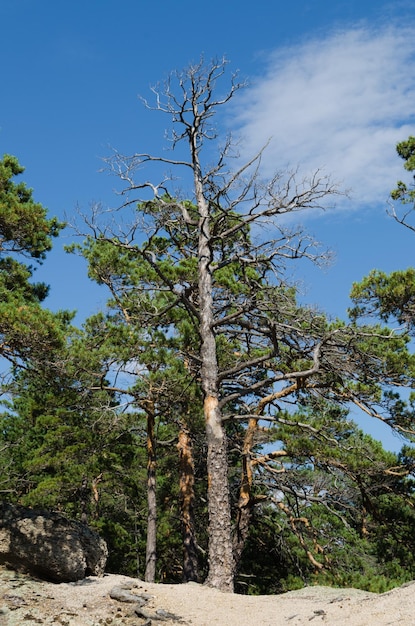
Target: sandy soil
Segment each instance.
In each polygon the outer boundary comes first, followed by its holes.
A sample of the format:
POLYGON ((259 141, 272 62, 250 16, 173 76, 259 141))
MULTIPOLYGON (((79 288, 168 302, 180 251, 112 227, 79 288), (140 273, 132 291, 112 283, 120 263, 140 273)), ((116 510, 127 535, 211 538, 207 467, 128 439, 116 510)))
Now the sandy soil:
POLYGON ((289 625, 294 626, 310 624, 361 626, 413 626, 415 622, 415 582, 379 595, 352 589, 336 589, 324 587, 309 587, 277 596, 265 596, 255 597, 225 594, 198 584, 173 585, 148 584, 136 579, 115 575, 107 575, 102 578, 90 577, 78 583, 55 584, 43 582, 9 570, 0 569, 0 626, 19 626, 37 624, 54 624, 64 626, 133 625, 166 625, 181 624, 185 626, 272 626, 289 625))

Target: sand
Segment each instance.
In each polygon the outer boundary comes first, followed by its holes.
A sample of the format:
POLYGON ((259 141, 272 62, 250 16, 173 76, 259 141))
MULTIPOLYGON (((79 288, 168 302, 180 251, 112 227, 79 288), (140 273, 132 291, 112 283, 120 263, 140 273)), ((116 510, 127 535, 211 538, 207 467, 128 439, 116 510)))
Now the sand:
POLYGON ((373 594, 359 590, 322 587, 310 587, 276 596, 245 596, 224 593, 195 583, 179 585, 150 584, 139 580, 117 575, 106 575, 102 578, 90 577, 77 583, 54 584, 40 581, 9 570, 0 569, 0 626, 42 624, 54 624, 64 626, 95 626, 99 624, 126 625, 166 625, 181 624, 185 626, 278 626, 319 625, 377 626, 396 625, 414 626, 415 622, 415 581, 383 594, 373 594), (138 600, 144 596, 145 605, 138 609, 138 600), (129 600, 137 598, 137 602, 120 601, 124 594, 129 600), (136 611, 143 611, 147 618, 138 615, 136 611))

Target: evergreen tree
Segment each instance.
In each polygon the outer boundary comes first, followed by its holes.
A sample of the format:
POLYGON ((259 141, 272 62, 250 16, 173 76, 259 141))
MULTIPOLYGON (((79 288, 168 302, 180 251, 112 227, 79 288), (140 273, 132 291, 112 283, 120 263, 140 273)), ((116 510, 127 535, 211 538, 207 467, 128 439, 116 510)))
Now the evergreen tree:
MULTIPOLYGON (((55 351, 47 368, 41 370, 25 369, 14 376, 15 391, 12 402, 5 403, 5 409, 0 416, 4 463, 0 474, 3 493, 11 500, 31 506, 60 511, 97 529, 107 541, 110 553, 107 567, 111 571, 123 571, 131 575, 139 575, 137 559, 145 533, 145 525, 142 520, 142 499, 145 494, 145 458, 141 444, 140 419, 133 413, 122 413, 118 396, 106 390, 91 392, 90 388, 100 380, 99 362, 95 360, 94 378, 86 375, 76 341, 72 337, 72 359, 65 350, 55 351)), ((91 370, 94 354, 88 356, 91 370)))
POLYGON ((61 344, 63 339, 61 328, 68 320, 68 315, 55 316, 41 306, 48 293, 48 288, 45 284, 31 282, 33 268, 27 261, 42 262, 52 245, 52 238, 57 236, 62 226, 55 218, 47 219, 47 210, 32 199, 32 191, 22 182, 17 183, 13 180, 25 170, 14 156, 5 155, 0 162, 0 356, 13 365, 27 364, 29 359, 44 359, 49 349, 61 344))
MULTIPOLYGON (((253 575, 248 591, 264 591, 258 580, 259 567, 274 575, 279 590, 303 581, 320 580, 349 584, 366 561, 363 578, 400 580, 413 570, 407 533, 412 521, 412 453, 407 447, 397 459, 358 431, 346 415, 353 405, 410 437, 414 434, 413 413, 396 391, 413 380, 414 358, 408 350, 410 334, 367 322, 369 312, 378 313, 377 294, 356 291, 351 323, 328 319, 322 312, 298 304, 296 290, 286 279, 287 259, 321 259, 305 232, 279 225, 279 216, 316 206, 335 191, 327 180, 316 178, 297 184, 292 176, 263 184, 259 175, 260 154, 236 172, 228 171, 229 141, 212 167, 205 164, 203 148, 215 134, 210 118, 242 86, 233 81, 225 97, 215 99, 216 86, 225 69, 224 62, 199 64, 172 78, 156 101, 156 109, 169 114, 181 130, 173 135, 174 147, 187 140, 189 160, 138 154, 128 158, 116 153, 109 165, 126 181, 124 212, 130 211, 132 221, 123 231, 117 212, 117 224, 104 223, 98 209, 90 221, 91 228, 78 250, 88 261, 90 277, 109 289, 110 297, 106 311, 89 319, 79 333, 72 330, 64 347, 62 327, 47 341, 33 340, 11 323, 4 333, 7 357, 16 365, 23 363, 24 349, 43 366, 15 373, 13 382, 18 393, 1 416, 6 468, 13 468, 13 475, 2 474, 3 489, 14 499, 64 510, 101 528, 111 547, 110 568, 120 570, 122 560, 148 580, 198 579, 198 556, 206 547, 209 557, 207 583, 228 591, 253 575), (133 180, 137 169, 155 162, 187 168, 193 177, 192 201, 182 199, 168 178, 157 184, 133 180), (396 530, 387 543, 384 536, 392 526, 396 530), (255 549, 262 558, 248 564, 255 549)), ((399 276, 391 306, 383 296, 382 324, 390 320, 389 314, 409 324, 411 293, 399 276)), ((25 265, 20 300, 40 308, 42 288, 29 285, 30 270, 25 265)))
MULTIPOLYGON (((415 196, 415 190, 414 185, 408 185, 402 181, 398 181, 397 186, 391 193, 392 200, 400 202, 403 209, 402 213, 397 212, 394 206, 392 205, 391 214, 397 222, 403 225, 413 231, 415 231, 415 227, 413 224, 415 196)), ((410 172, 415 172, 415 137, 411 136, 406 140, 398 143, 396 148, 398 154, 404 161, 404 168, 410 172)))
MULTIPOLYGON (((252 441, 262 419, 281 421, 280 408, 282 401, 296 403, 309 396, 323 397, 344 405, 355 404, 374 417, 390 420, 390 401, 381 391, 407 384, 413 370, 413 360, 407 350, 408 338, 382 327, 328 321, 320 312, 297 305, 295 290, 286 281, 285 266, 288 259, 320 259, 305 231, 281 226, 280 217, 319 206, 335 192, 329 181, 317 177, 298 183, 290 174, 285 180, 281 174, 265 184, 260 179, 259 167, 261 154, 233 173, 228 166, 232 142, 226 141, 214 165, 208 165, 204 152, 208 142, 217 138, 212 119, 219 108, 230 100, 242 85, 233 80, 224 97, 217 97, 218 83, 225 71, 226 62, 215 62, 206 66, 201 63, 173 75, 162 90, 156 91, 155 109, 169 115, 173 124, 173 147, 178 151, 182 142, 187 142, 188 157, 169 158, 140 153, 127 157, 116 153, 108 164, 125 183, 123 210, 131 215, 131 223, 123 229, 117 216, 117 224, 105 223, 98 209, 89 221, 91 228, 83 250, 89 261, 104 247, 107 258, 127 256, 133 265, 130 270, 136 278, 133 282, 121 271, 118 285, 131 284, 130 298, 119 302, 125 316, 132 317, 138 302, 141 311, 148 310, 140 319, 143 328, 163 328, 163 341, 176 340, 187 370, 197 383, 203 399, 207 460, 209 531, 209 562, 208 585, 232 591, 235 566, 229 467, 229 435, 238 430, 232 423, 247 423, 243 455, 238 527, 240 553, 255 499, 252 495, 252 441), (169 177, 157 182, 135 179, 136 173, 156 163, 185 169, 193 178, 191 200, 182 200, 169 177), (183 318, 197 340, 187 347, 180 337, 183 318)), ((104 265, 100 264, 97 280, 108 285, 104 265)), ((400 427, 399 420, 391 418, 391 426, 400 427)))

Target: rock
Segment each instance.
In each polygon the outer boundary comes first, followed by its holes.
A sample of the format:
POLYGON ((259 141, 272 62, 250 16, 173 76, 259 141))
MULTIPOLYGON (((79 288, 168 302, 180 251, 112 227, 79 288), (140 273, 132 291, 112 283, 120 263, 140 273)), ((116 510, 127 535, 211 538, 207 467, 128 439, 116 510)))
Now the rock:
POLYGON ((144 594, 139 595, 129 592, 133 585, 129 584, 130 585, 121 585, 113 587, 110 591, 109 595, 111 598, 120 602, 129 603, 134 603, 140 606, 144 606, 148 600, 151 596, 144 594))
POLYGON ((137 616, 146 620, 145 624, 151 624, 155 621, 172 621, 183 622, 182 618, 179 616, 169 612, 162 609, 158 609, 155 613, 150 613, 145 610, 141 607, 137 606, 134 611, 137 616))
POLYGON ((41 511, 2 502, 0 506, 0 564, 4 564, 16 569, 26 571, 41 578, 56 582, 73 582, 89 576, 103 576, 108 553, 106 542, 99 535, 84 524, 69 519, 58 513, 41 511))

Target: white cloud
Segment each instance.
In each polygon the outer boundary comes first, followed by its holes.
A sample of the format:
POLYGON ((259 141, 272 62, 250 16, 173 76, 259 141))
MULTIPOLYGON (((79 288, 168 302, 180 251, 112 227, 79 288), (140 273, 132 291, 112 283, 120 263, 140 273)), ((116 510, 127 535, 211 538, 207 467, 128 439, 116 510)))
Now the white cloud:
POLYGON ((238 100, 236 114, 238 133, 243 139, 243 155, 251 155, 272 137, 271 143, 263 156, 264 175, 271 176, 277 169, 298 168, 305 174, 320 168, 341 183, 342 188, 351 190, 354 204, 384 202, 397 179, 403 177, 403 163, 396 155, 395 146, 397 142, 415 134, 415 27, 397 28, 393 26, 379 30, 362 27, 330 34, 325 38, 310 40, 301 45, 277 51, 269 57, 266 74, 257 78, 249 89, 238 100))

